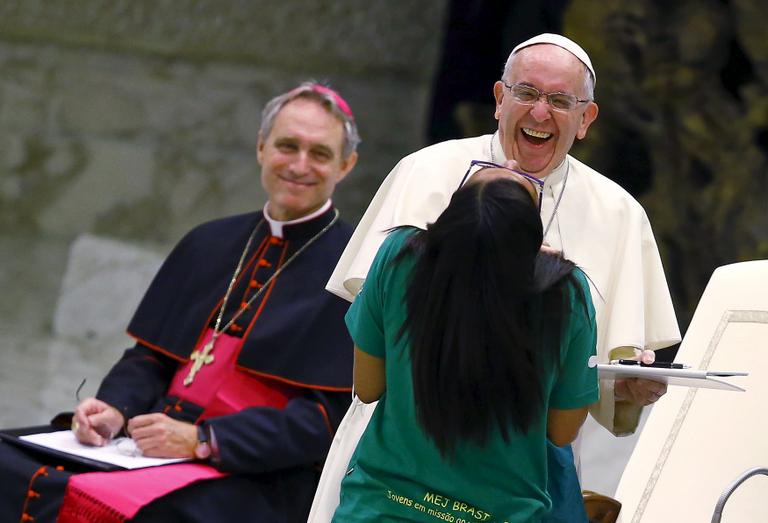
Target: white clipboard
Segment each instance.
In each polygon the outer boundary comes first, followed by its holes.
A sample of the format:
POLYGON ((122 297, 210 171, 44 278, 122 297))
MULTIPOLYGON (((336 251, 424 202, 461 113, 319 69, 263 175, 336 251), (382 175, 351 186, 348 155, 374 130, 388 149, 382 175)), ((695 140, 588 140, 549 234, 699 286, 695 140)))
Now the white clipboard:
POLYGON ((126 455, 117 448, 116 440, 110 441, 107 445, 100 447, 89 446, 78 442, 71 430, 64 430, 52 432, 31 434, 20 436, 19 439, 28 443, 70 455, 110 464, 123 469, 132 469, 163 465, 191 460, 187 458, 153 458, 136 455, 126 455))
POLYGON ((716 378, 749 376, 747 372, 714 371, 691 369, 675 369, 656 367, 644 367, 640 365, 606 364, 597 364, 599 377, 605 379, 641 378, 678 386, 716 389, 745 392, 745 389, 716 378))

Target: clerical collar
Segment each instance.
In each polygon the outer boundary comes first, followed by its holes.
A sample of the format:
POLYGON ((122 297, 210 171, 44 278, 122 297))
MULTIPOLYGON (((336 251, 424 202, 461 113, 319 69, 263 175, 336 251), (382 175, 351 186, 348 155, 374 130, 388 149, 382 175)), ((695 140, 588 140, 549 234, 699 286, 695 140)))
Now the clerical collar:
MULTIPOLYGON (((303 236, 306 228, 306 233, 312 234, 314 229, 313 224, 308 223, 328 213, 332 206, 330 198, 317 210, 307 215, 293 220, 285 221, 280 221, 271 217, 268 212, 269 202, 265 204, 263 211, 264 218, 269 224, 271 235, 276 237, 290 239, 289 237, 303 236), (306 223, 306 227, 300 225, 306 223)), ((323 222, 319 226, 321 229, 325 224, 327 220, 317 220, 323 222)))
POLYGON ((566 175, 568 168, 569 157, 566 155, 565 159, 545 178, 545 187, 555 186, 563 180, 566 175))

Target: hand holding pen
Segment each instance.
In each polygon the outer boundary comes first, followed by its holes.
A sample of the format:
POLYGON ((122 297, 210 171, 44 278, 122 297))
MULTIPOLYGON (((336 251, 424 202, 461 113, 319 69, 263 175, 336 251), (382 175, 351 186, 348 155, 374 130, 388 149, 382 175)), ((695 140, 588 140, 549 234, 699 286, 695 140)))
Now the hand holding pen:
POLYGON ((117 409, 102 401, 92 397, 84 399, 76 408, 72 420, 71 429, 78 441, 84 444, 95 446, 102 446, 106 444, 120 432, 125 423, 124 416, 117 409))

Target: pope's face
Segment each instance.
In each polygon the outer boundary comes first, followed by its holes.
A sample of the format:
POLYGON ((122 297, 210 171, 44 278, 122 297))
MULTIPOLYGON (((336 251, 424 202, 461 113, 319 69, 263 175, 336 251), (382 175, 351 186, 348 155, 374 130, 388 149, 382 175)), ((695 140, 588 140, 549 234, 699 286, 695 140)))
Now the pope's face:
POLYGON ((272 218, 284 221, 300 218, 320 208, 331 196, 337 183, 343 179, 356 163, 357 153, 353 152, 347 159, 342 158, 343 124, 316 100, 298 98, 284 105, 277 115, 270 134, 258 140, 258 160, 261 167, 261 182, 269 197, 269 213, 272 218))
MULTIPOLYGON (((546 177, 554 168, 561 164, 576 138, 584 138, 590 125, 597 117, 598 107, 594 102, 582 103, 567 112, 555 111, 543 96, 532 105, 525 105, 517 101, 500 80, 494 86, 496 105, 495 117, 498 121, 499 137, 506 156, 517 161, 521 169, 540 178, 546 177)), ((547 44, 539 44, 522 49, 515 56, 505 81, 510 85, 521 83, 535 88, 543 93, 563 92, 574 95, 580 99, 587 99, 585 83, 585 67, 574 55, 558 46, 547 44)))

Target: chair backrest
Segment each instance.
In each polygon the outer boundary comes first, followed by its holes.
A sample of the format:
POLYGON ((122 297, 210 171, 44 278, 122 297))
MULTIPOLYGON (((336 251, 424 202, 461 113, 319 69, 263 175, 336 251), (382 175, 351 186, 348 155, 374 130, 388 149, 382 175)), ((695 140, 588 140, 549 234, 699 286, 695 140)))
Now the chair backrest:
MULTIPOLYGON (((722 266, 713 273, 675 359, 699 369, 750 372, 748 377, 721 378, 746 389, 742 392, 671 386, 667 394, 653 407, 622 477, 615 496, 623 505, 618 521, 622 523, 653 523, 671 521, 710 521, 718 499, 731 480, 747 469, 768 463, 768 415, 764 404, 768 395, 768 260, 722 266)), ((745 483, 728 502, 728 521, 741 522, 768 521, 766 479, 745 483)))

